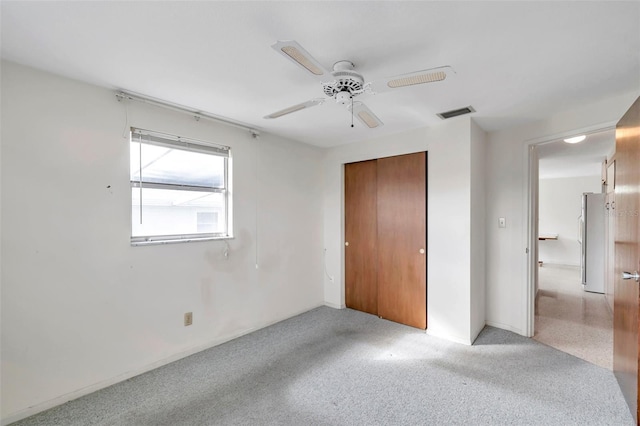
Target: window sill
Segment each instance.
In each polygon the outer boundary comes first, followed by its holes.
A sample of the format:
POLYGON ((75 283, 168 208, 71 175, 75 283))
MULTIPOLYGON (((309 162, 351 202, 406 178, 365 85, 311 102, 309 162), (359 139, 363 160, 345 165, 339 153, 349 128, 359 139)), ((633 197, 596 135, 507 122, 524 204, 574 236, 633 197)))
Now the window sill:
POLYGON ((138 246, 159 245, 194 242, 214 241, 219 240, 230 240, 235 238, 232 236, 216 236, 212 237, 211 236, 198 238, 197 237, 189 238, 171 239, 157 240, 131 241, 131 246, 138 246))

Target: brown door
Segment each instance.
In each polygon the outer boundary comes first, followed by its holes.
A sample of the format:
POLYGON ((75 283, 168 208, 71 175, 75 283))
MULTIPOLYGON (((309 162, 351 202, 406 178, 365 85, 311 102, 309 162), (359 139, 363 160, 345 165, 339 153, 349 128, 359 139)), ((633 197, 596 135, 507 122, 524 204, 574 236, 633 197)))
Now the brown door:
POLYGON ((377 258, 377 167, 376 160, 345 164, 345 301, 347 307, 361 311, 377 315, 378 311, 377 258))
POLYGON ((637 274, 640 268, 640 97, 616 125, 615 207, 613 211, 615 215, 615 252, 614 256, 615 268, 614 299, 614 372, 632 413, 637 421, 638 417, 638 374, 639 354, 638 350, 639 340, 638 332, 639 306, 639 282, 634 278, 623 279, 623 272, 637 274))
POLYGON ((426 152, 378 159, 377 189, 378 233, 378 315, 383 318, 426 330, 426 166, 426 152))
POLYGON ((605 248, 605 299, 610 312, 613 312, 614 304, 615 261, 614 263, 615 253, 615 196, 614 192, 615 188, 615 158, 607 164, 606 175, 606 200, 605 207, 606 211, 605 236, 606 247, 605 248))

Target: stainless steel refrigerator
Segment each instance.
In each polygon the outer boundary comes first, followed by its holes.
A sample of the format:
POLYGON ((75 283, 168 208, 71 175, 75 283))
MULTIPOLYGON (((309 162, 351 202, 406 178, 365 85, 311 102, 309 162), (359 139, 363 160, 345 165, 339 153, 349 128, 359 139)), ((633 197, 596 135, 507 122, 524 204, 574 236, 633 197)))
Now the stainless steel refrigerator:
POLYGON ((581 282, 585 291, 599 293, 604 293, 605 263, 605 194, 599 193, 584 193, 582 197, 582 212, 580 218, 580 230, 579 241, 581 245, 581 282))

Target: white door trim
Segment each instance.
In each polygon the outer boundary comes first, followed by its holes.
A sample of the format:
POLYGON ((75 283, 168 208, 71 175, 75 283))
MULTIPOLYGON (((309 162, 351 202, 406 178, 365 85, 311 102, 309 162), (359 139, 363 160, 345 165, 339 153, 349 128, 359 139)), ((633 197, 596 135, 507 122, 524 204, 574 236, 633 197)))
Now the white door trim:
POLYGON ((615 129, 616 122, 608 122, 524 141, 523 159, 522 161, 524 177, 523 182, 523 225, 523 233, 525 244, 524 269, 523 304, 521 311, 523 316, 524 331, 527 337, 534 337, 535 302, 538 256, 537 252, 538 238, 537 232, 538 216, 538 168, 539 162, 536 148, 540 145, 553 142, 577 134, 587 134, 615 129))

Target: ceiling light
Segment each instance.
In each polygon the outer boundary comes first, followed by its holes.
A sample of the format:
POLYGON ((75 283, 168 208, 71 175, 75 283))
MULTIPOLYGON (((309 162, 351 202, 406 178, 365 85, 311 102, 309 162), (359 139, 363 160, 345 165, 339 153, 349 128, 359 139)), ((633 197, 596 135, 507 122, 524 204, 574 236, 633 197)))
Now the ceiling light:
POLYGON ((564 142, 571 144, 574 144, 579 143, 585 140, 587 136, 583 135, 579 135, 581 136, 577 136, 564 139, 564 142))

